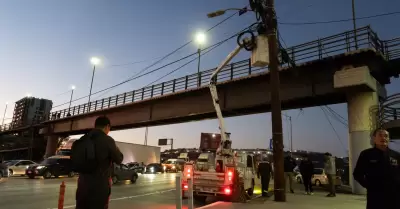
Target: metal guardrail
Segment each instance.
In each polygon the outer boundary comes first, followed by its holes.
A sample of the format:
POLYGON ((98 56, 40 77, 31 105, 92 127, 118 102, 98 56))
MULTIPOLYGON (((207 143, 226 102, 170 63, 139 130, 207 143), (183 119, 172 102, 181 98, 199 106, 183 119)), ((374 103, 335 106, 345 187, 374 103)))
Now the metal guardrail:
POLYGON ((385 55, 387 60, 391 60, 400 59, 400 37, 384 41, 385 49, 385 55))
MULTIPOLYGON (((125 104, 144 100, 156 97, 198 88, 200 87, 207 86, 211 75, 216 68, 193 74, 139 89, 94 101, 69 108, 52 112, 45 120, 53 120, 91 112, 109 108, 125 104)), ((305 63, 310 61, 319 60, 332 56, 350 52, 355 50, 354 30, 350 30, 345 32, 313 41, 284 49, 290 60, 297 64, 305 63)), ((385 42, 381 41, 373 30, 368 26, 356 29, 357 43, 359 49, 374 49, 384 55, 394 46, 389 44, 394 42, 394 40, 385 42)), ((217 76, 217 81, 221 82, 249 76, 250 75, 265 72, 269 69, 265 68, 255 68, 251 67, 249 59, 237 62, 226 66, 217 76)), ((9 130, 13 129, 12 124, 5 124, 0 130, 9 130)), ((396 56, 393 54, 384 57, 396 56)), ((282 66, 287 66, 290 64, 282 64, 282 66)), ((43 122, 44 118, 39 121, 43 122)))
POLYGON ((388 97, 380 104, 380 107, 378 112, 378 116, 379 126, 381 127, 386 123, 395 120, 399 120, 400 118, 400 93, 396 94, 395 94, 388 97))

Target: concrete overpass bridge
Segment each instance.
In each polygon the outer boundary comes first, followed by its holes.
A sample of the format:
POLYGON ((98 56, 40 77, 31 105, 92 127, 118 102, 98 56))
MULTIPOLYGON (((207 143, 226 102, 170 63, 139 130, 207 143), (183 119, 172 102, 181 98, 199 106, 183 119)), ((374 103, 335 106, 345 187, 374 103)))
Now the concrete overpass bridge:
MULTIPOLYGON (((297 64, 294 69, 284 63, 280 69, 282 109, 284 110, 348 102, 349 125, 350 167, 354 164, 360 152, 364 149, 371 146, 369 139, 371 130, 377 127, 376 114, 371 114, 371 109, 379 107, 379 100, 387 97, 384 85, 389 84, 391 77, 398 77, 400 70, 397 53, 397 39, 382 41, 370 27, 364 27, 357 30, 357 41, 359 49, 355 49, 354 34, 353 30, 320 39, 286 49, 287 55, 297 64)), ((210 94, 207 87, 208 81, 214 69, 210 69, 197 74, 189 75, 169 81, 135 90, 66 109, 55 111, 45 120, 32 126, 40 130, 40 134, 48 135, 47 154, 51 156, 55 151, 58 137, 67 135, 84 133, 92 128, 95 118, 101 115, 109 116, 114 130, 161 125, 216 118, 210 94), (200 79, 200 85, 197 84, 200 79)), ((226 117, 266 112, 270 111, 270 94, 269 73, 267 68, 252 68, 248 59, 228 65, 223 71, 218 74, 218 86, 221 106, 223 113, 226 117)), ((3 126, 1 134, 11 134, 20 132, 29 127, 21 127, 3 126)), ((355 182, 351 180, 355 193, 362 193, 363 189, 355 182)))

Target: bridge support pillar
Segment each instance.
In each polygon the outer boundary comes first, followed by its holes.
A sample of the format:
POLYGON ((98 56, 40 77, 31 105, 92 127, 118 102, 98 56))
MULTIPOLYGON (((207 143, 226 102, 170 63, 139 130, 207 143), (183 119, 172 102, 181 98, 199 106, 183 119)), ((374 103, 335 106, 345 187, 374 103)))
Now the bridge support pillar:
POLYGON ((51 156, 55 155, 56 152, 58 147, 56 146, 58 146, 58 142, 59 138, 57 135, 52 135, 47 137, 46 148, 46 152, 44 158, 47 158, 51 156))
POLYGON ((359 184, 354 180, 353 175, 354 168, 358 159, 360 152, 371 147, 371 132, 376 126, 376 116, 372 110, 377 107, 378 103, 378 96, 377 92, 354 92, 353 94, 349 94, 347 99, 348 103, 348 114, 349 136, 349 175, 350 184, 352 188, 352 192, 356 194, 366 194, 366 190, 359 184))

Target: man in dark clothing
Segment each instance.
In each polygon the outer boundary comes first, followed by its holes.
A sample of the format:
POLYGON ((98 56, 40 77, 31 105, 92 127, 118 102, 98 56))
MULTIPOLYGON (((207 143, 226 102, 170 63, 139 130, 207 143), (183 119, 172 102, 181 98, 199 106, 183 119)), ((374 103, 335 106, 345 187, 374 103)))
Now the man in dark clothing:
POLYGON ((261 184, 262 196, 264 197, 268 196, 269 183, 272 175, 273 175, 272 168, 272 167, 269 161, 268 162, 268 158, 265 158, 259 163, 258 168, 257 175, 260 180, 260 175, 261 177, 261 184))
POLYGON ((355 180, 362 186, 367 189, 367 209, 400 209, 400 203, 399 199, 400 195, 400 154, 388 148, 389 138, 389 134, 386 130, 378 129, 373 132, 373 141, 375 145, 373 148, 366 149, 360 153, 353 175, 355 180))
POLYGON ((305 156, 303 160, 301 162, 299 167, 300 171, 303 181, 304 187, 305 185, 305 190, 306 194, 313 194, 312 184, 311 180, 313 175, 314 169, 314 167, 312 161, 307 157, 309 156, 305 156))
MULTIPOLYGON (((294 175, 294 169, 297 165, 294 159, 289 155, 285 157, 284 162, 284 171, 286 182, 289 182, 289 186, 291 194, 292 193, 294 193, 293 186, 292 187, 294 175)), ((286 187, 285 188, 286 190, 286 187)))
POLYGON ((123 155, 117 147, 113 138, 108 135, 111 127, 109 119, 106 117, 98 117, 95 122, 95 128, 87 134, 90 134, 95 146, 96 157, 98 164, 96 171, 90 174, 80 174, 78 181, 78 186, 76 194, 76 209, 108 209, 109 198, 111 193, 111 175, 113 171, 113 163, 120 164, 123 160, 123 155))

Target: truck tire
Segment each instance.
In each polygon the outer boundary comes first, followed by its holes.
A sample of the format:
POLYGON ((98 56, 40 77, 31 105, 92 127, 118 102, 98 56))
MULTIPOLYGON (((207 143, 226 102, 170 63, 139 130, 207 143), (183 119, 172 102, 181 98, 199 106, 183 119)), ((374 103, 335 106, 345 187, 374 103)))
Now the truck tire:
POLYGON ((207 197, 205 196, 203 196, 193 195, 193 200, 197 202, 198 203, 202 204, 206 202, 207 197))

